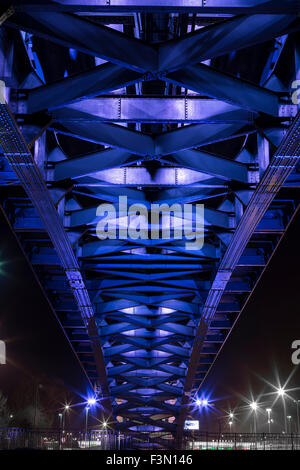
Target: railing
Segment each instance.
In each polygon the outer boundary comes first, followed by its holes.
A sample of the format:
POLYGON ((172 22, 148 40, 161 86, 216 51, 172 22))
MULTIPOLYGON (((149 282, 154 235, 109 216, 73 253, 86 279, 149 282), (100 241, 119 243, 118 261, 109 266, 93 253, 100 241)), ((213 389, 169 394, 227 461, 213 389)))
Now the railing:
MULTIPOLYGON (((87 432, 78 430, 7 428, 0 428, 0 450, 29 449, 52 450, 125 450, 136 449, 143 450, 158 449, 174 449, 174 440, 158 433, 148 440, 135 433, 125 433, 109 430, 88 430, 87 432)), ((224 433, 220 434, 216 433, 195 432, 185 435, 183 449, 191 451, 204 450, 300 450, 300 434, 258 433, 224 433)))
POLYGON ((75 430, 32 429, 18 428, 0 428, 0 450, 19 449, 61 450, 120 450, 131 449, 133 445, 133 436, 108 430, 90 430, 86 432, 75 430))
POLYGON ((186 435, 184 441, 184 449, 189 450, 300 450, 300 434, 260 433, 224 433, 220 434, 216 433, 202 433, 196 432, 192 435, 186 435))

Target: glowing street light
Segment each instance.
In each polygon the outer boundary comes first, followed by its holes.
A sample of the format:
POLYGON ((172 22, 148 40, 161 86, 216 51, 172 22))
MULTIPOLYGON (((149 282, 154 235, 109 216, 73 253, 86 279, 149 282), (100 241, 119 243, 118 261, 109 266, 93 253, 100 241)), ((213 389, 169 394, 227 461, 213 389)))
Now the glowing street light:
POLYGON ((70 408, 70 405, 66 404, 64 407, 63 412, 63 416, 62 423, 63 421, 62 428, 62 429, 64 433, 66 418, 66 413, 68 413, 70 408))
POLYGON ((86 406, 85 410, 86 414, 85 419, 86 417, 85 422, 85 432, 86 438, 85 436, 85 441, 87 441, 88 425, 88 416, 90 407, 88 406, 86 406))
POLYGON ((96 403, 96 399, 94 398, 89 398, 87 401, 88 405, 91 406, 95 405, 96 403))
POLYGON ((207 406, 208 404, 208 400, 206 399, 198 399, 200 398, 196 399, 196 405, 199 406, 207 406))
POLYGON ((292 416, 288 415, 290 416, 287 416, 288 423, 288 427, 289 429, 288 430, 290 435, 291 433, 291 424, 292 416))
POLYGON ((283 409, 284 417, 284 423, 285 433, 287 433, 287 423, 286 410, 285 399, 286 393, 284 388, 280 387, 277 390, 277 395, 282 398, 283 409))
POLYGON ((251 408, 253 412, 254 428, 254 432, 256 435, 257 429, 257 415, 256 413, 258 408, 258 404, 254 401, 250 403, 250 408, 251 408))
POLYGON ((60 426, 61 429, 62 427, 62 419, 63 417, 62 413, 58 413, 59 420, 60 426))
POLYGON ((271 410, 272 412, 271 408, 267 408, 266 411, 268 415, 268 428, 270 434, 271 431, 271 410))

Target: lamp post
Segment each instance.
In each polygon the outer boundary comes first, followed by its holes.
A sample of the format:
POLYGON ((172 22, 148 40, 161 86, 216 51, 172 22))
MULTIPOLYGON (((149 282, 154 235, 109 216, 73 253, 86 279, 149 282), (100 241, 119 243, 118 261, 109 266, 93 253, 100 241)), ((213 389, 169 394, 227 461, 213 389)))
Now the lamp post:
POLYGON ((92 406, 96 404, 96 399, 94 398, 89 398, 87 401, 87 405, 85 409, 86 411, 86 420, 85 425, 86 439, 87 441, 88 425, 88 419, 89 411, 91 407, 92 406))
POLYGON ((229 415, 230 421, 229 419, 230 432, 232 428, 233 432, 234 430, 234 416, 233 412, 230 412, 229 415))
POLYGON ((64 432, 66 421, 66 413, 68 413, 70 408, 70 406, 69 405, 65 405, 63 413, 63 430, 64 432))
POLYGON ((277 391, 278 396, 282 398, 283 407, 284 419, 284 428, 286 434, 287 432, 287 420, 286 413, 285 396, 285 391, 281 386, 277 391))
POLYGON ((289 434, 291 434, 291 426, 292 416, 289 415, 288 417, 287 415, 288 429, 289 434))
POLYGON ((104 437, 105 446, 105 450, 108 450, 108 437, 107 426, 107 422, 104 421, 102 424, 102 428, 105 432, 104 437))
POLYGON ((252 402, 250 405, 251 408, 253 412, 253 416, 254 430, 254 434, 256 434, 257 430, 257 416, 256 411, 257 413, 258 406, 256 402, 252 402))
POLYGON ((87 441, 88 425, 88 420, 89 408, 90 410, 89 406, 86 406, 85 411, 86 411, 85 420, 85 440, 87 441))
POLYGON ((297 432, 299 435, 300 431, 300 427, 299 414, 299 406, 300 400, 294 400, 295 405, 296 403, 297 417, 297 432))
POLYGON ((268 431, 270 434, 271 430, 271 410, 272 412, 271 408, 267 408, 266 411, 268 415, 268 431))

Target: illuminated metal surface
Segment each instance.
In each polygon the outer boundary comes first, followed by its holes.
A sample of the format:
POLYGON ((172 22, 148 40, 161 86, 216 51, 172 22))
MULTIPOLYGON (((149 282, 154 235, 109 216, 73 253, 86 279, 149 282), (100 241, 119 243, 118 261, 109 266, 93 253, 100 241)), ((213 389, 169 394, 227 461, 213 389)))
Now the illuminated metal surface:
MULTIPOLYGON (((1 76, 7 85, 6 96, 9 106, 1 105, 1 130, 0 145, 5 158, 1 157, 0 184, 2 205, 92 385, 103 400, 105 414, 112 413, 116 428, 148 433, 160 432, 157 444, 166 447, 173 441, 180 447, 184 420, 192 408, 193 400, 298 206, 299 196, 299 116, 293 83, 299 78, 299 50, 294 33, 299 27, 296 2, 238 2, 208 1, 204 2, 182 1, 139 2, 135 1, 86 2, 71 0, 55 2, 13 2, 14 14, 4 12, 5 25, 0 36, 1 50, 12 50, 11 55, 1 55, 1 76), (97 207, 103 202, 118 204, 119 196, 126 196, 129 204, 143 204, 148 211, 152 204, 204 204, 204 246, 188 252, 184 241, 174 238, 100 240, 97 236, 97 207)), ((116 223, 122 227, 122 216, 116 211, 116 223)))

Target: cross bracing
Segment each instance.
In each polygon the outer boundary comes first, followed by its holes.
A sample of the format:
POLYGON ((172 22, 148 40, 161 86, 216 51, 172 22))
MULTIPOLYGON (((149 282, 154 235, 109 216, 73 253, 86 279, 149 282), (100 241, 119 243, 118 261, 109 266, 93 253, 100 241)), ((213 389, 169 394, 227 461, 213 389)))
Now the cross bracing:
MULTIPOLYGON (((201 388, 223 345, 297 209, 299 197, 299 114, 293 84, 299 77, 299 49, 296 32, 299 28, 298 2, 256 1, 242 2, 194 1, 97 1, 62 0, 58 1, 15 1, 3 8, 1 39, 1 67, 1 78, 6 85, 1 107, 1 202, 5 214, 36 274, 68 339, 101 403, 101 412, 117 429, 138 431, 146 437, 160 430, 164 436, 156 441, 159 446, 181 441, 184 420, 192 413, 194 398, 201 388), (111 222, 123 230, 127 220, 117 207, 120 196, 149 212, 154 204, 204 204, 203 226, 204 244, 190 251, 186 249, 186 240, 175 237, 175 230, 183 221, 183 213, 171 214, 169 220, 175 227, 170 236, 154 237, 155 230, 164 233, 164 221, 150 221, 148 237, 99 240, 97 229, 101 216, 97 211, 99 204, 115 204, 116 210, 111 222)), ((196 219, 192 216, 189 223, 195 229, 196 219)))

